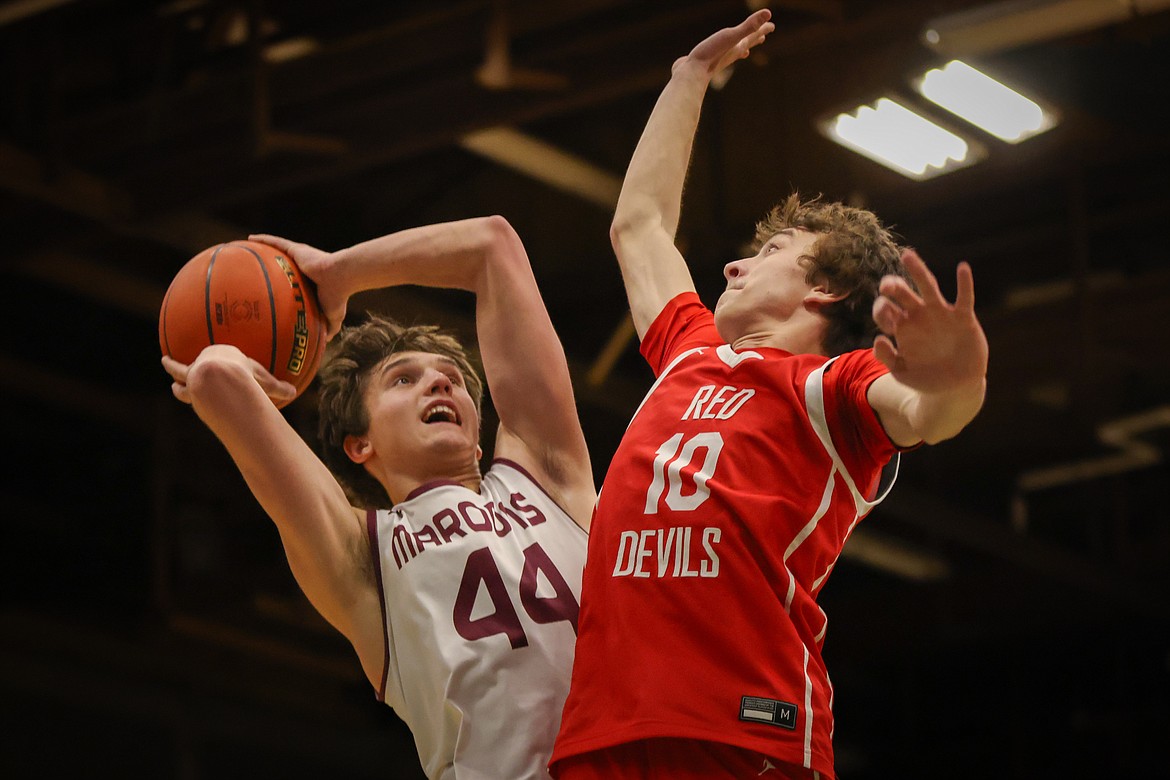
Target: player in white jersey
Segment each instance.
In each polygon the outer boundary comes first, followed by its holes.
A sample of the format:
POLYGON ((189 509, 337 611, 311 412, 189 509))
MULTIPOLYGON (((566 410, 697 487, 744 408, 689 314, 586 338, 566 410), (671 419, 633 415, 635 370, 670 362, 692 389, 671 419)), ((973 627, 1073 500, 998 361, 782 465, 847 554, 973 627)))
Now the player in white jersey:
POLYGON ((252 491, 280 532, 291 570, 314 607, 350 641, 374 690, 411 728, 427 777, 446 780, 543 778, 568 687, 588 526, 596 492, 563 350, 551 325, 520 239, 502 217, 487 217, 408 229, 331 253, 269 235, 252 236, 285 251, 315 283, 333 344, 318 378, 320 460, 269 399, 286 400, 296 392, 230 345, 210 345, 188 366, 164 357, 175 396, 193 409, 226 446, 252 491), (401 284, 462 288, 476 294, 477 333, 483 367, 500 422, 490 469, 480 476, 480 408, 483 386, 459 342, 430 325, 405 327, 379 317, 342 329, 349 298, 356 292, 401 284))

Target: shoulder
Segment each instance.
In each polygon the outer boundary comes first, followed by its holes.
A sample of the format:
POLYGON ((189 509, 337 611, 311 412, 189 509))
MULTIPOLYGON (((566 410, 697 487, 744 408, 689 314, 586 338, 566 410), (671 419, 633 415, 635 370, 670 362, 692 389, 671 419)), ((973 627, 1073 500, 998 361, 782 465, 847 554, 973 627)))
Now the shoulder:
POLYGON ((878 360, 872 349, 867 348, 847 352, 828 360, 825 370, 826 386, 859 389, 863 392, 878 378, 889 373, 888 368, 878 360))
POLYGON ((715 345, 723 343, 714 324, 714 315, 700 300, 696 293, 688 291, 680 294, 670 300, 647 329, 641 340, 640 352, 657 374, 668 362, 680 353, 694 347, 715 345))
POLYGON ((539 496, 555 502, 544 480, 536 476, 531 468, 514 459, 496 456, 484 476, 480 493, 489 498, 498 500, 507 498, 517 491, 539 496))
POLYGON ((592 507, 597 494, 591 489, 581 491, 581 496, 558 488, 518 461, 497 456, 484 477, 480 494, 504 507, 530 510, 534 507, 562 517, 577 527, 588 530, 592 507))

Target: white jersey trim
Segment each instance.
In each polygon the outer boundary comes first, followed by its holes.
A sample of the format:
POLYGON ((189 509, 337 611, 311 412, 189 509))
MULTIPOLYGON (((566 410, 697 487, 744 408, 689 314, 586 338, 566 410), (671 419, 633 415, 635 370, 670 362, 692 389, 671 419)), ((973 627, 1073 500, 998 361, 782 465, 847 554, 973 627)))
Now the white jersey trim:
POLYGON ((867 514, 888 495, 897 477, 897 472, 900 465, 900 453, 895 453, 893 474, 874 500, 867 500, 858 489, 852 476, 848 471, 832 441, 824 407, 823 382, 824 373, 838 358, 834 357, 808 375, 805 387, 805 396, 808 419, 822 444, 834 463, 835 470, 841 474, 852 495, 859 518, 867 514))
POLYGON ((808 665, 810 654, 807 647, 803 647, 803 665, 805 680, 805 710, 806 714, 803 750, 803 768, 811 768, 812 752, 813 716, 813 705, 812 701, 813 689, 813 684, 808 671, 808 665))

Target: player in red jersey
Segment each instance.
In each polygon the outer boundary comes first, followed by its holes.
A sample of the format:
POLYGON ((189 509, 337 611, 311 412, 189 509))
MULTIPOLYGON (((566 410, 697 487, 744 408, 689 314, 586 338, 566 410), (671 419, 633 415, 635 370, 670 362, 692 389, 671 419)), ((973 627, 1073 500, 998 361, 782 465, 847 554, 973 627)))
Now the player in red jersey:
POLYGON ((550 768, 559 780, 743 777, 833 778, 831 684, 821 656, 827 621, 816 600, 853 528, 886 493, 901 451, 955 436, 975 417, 984 400, 988 344, 973 310, 973 279, 968 265, 959 265, 956 303, 945 301, 934 277, 913 250, 901 251, 873 213, 836 204, 790 197, 757 226, 757 253, 726 265, 727 286, 712 314, 699 300, 684 259, 674 245, 684 181, 705 90, 714 74, 746 55, 774 28, 764 9, 708 38, 675 64, 629 165, 611 229, 642 351, 658 378, 632 420, 607 472, 592 523, 572 681, 550 768))

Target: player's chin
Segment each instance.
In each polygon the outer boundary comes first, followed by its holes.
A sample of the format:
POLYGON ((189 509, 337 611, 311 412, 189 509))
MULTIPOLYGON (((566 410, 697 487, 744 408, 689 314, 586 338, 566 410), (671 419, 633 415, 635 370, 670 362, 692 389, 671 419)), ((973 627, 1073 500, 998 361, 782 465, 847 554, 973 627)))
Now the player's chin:
MULTIPOLYGON (((461 424, 457 423, 442 422, 428 424, 425 429, 427 438, 438 445, 445 446, 466 447, 473 437, 471 433, 461 424)), ((472 442, 471 447, 476 443, 472 442)))
POLYGON ((727 291, 718 300, 714 309, 714 320, 716 328, 722 339, 728 343, 734 343, 736 335, 734 308, 728 301, 728 293, 733 291, 727 291))

